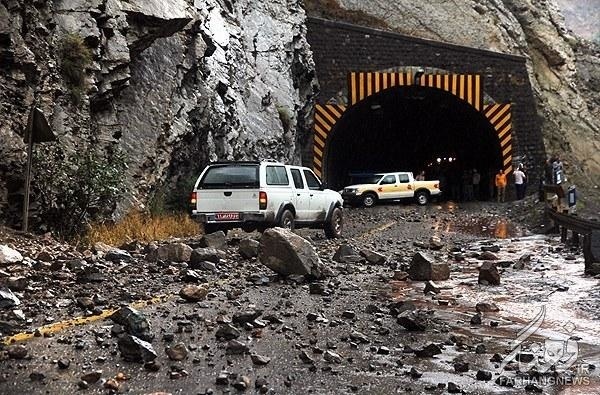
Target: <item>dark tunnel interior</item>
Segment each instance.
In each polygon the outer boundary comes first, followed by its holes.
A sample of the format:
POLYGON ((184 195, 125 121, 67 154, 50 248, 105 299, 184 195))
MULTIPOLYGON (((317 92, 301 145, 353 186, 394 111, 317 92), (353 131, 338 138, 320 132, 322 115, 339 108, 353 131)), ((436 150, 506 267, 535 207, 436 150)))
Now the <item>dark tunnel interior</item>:
POLYGON ((335 126, 330 135, 324 165, 325 179, 330 187, 340 189, 353 181, 353 174, 395 171, 411 171, 416 174, 425 169, 427 179, 440 179, 442 184, 458 183, 465 172, 476 169, 480 172, 482 185, 486 185, 502 165, 500 145, 494 129, 487 119, 471 105, 448 92, 433 88, 417 86, 406 86, 392 88, 371 96, 349 108, 335 126))

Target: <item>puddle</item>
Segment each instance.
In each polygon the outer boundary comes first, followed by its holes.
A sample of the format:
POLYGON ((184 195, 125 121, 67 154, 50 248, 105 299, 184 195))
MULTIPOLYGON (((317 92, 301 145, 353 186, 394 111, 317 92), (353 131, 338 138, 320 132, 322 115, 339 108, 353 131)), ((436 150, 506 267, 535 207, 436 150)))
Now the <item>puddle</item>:
POLYGON ((439 221, 434 225, 434 231, 444 233, 450 232, 455 233, 461 233, 488 238, 505 239, 516 237, 527 236, 527 232, 505 218, 484 218, 476 217, 468 218, 468 217, 461 221, 449 221, 445 222, 439 221))
MULTIPOLYGON (((460 265, 461 271, 451 272, 451 280, 437 282, 438 286, 445 287, 439 295, 423 295, 423 282, 391 282, 388 289, 389 298, 400 300, 413 300, 418 307, 435 309, 437 317, 451 326, 453 332, 484 339, 489 343, 488 350, 495 348, 504 356, 511 342, 515 341, 520 331, 530 323, 535 322, 534 329, 523 342, 525 348, 536 344, 544 346, 569 344, 577 350, 575 366, 584 363, 590 363, 600 367, 600 324, 597 319, 600 311, 600 299, 593 297, 600 292, 598 279, 584 276, 584 263, 582 254, 562 245, 557 237, 535 236, 520 237, 520 230, 509 223, 500 219, 496 222, 473 220, 461 225, 451 224, 453 231, 467 231, 498 238, 494 243, 501 247, 497 255, 500 261, 516 261, 525 253, 531 253, 531 260, 522 271, 511 267, 501 270, 501 286, 484 286, 477 283, 477 266, 482 262, 472 259, 451 265, 460 265), (493 302, 501 309, 497 313, 483 313, 483 326, 469 326, 469 320, 475 313, 475 305, 482 301, 493 302), (438 299, 450 301, 450 306, 438 306, 438 299), (490 327, 490 319, 499 322, 497 327, 490 327), (516 236, 522 238, 508 239, 516 236)), ((600 377, 597 369, 592 371, 586 382, 579 385, 557 385, 544 387, 558 394, 579 394, 600 393, 600 377)), ((482 241, 471 243, 469 250, 481 251, 482 241)))

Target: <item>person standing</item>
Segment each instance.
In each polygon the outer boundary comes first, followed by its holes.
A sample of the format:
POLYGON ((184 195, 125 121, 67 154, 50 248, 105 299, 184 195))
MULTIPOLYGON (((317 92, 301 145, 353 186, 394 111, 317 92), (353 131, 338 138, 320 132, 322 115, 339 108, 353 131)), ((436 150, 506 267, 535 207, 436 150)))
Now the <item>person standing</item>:
POLYGON ((522 200, 525 196, 525 186, 526 176, 524 172, 523 173, 523 169, 522 165, 519 165, 519 166, 515 172, 514 171, 515 184, 517 199, 518 200, 522 200))
POLYGON ((481 176, 477 169, 474 169, 473 172, 472 176, 473 194, 475 200, 479 200, 480 198, 480 188, 481 176))
POLYGON ((507 182, 503 169, 500 169, 498 173, 496 174, 495 179, 495 184, 497 191, 497 201, 503 203, 505 199, 505 190, 507 182))
POLYGON ((416 176, 415 180, 418 181, 425 181, 425 171, 423 170, 416 176))

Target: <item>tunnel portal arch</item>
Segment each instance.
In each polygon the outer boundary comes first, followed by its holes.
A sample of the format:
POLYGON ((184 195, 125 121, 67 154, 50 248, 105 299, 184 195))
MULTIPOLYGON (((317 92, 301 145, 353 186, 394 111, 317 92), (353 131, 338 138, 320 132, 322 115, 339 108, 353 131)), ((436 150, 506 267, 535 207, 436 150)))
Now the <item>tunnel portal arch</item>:
POLYGON ((411 73, 351 73, 348 77, 348 95, 349 107, 335 104, 317 105, 315 110, 313 166, 315 172, 333 187, 341 187, 348 182, 350 173, 393 171, 415 171, 426 168, 430 176, 438 176, 441 168, 478 168, 486 180, 501 167, 509 174, 512 169, 512 129, 510 104, 498 104, 484 105, 479 75, 423 75, 414 84, 411 73))

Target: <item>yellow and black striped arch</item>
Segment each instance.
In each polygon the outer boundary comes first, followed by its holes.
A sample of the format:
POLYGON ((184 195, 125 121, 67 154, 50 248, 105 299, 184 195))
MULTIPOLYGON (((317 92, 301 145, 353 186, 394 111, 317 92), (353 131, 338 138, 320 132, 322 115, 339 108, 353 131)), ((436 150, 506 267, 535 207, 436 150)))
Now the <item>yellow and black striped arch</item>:
POLYGON ((314 124, 313 157, 313 169, 318 176, 322 179, 323 160, 325 149, 327 142, 328 136, 333 127, 342 116, 346 108, 340 105, 321 105, 317 104, 315 107, 314 124))
POLYGON ((512 141, 512 119, 511 104, 492 104, 485 106, 483 112, 484 116, 488 119, 490 123, 494 128, 498 136, 502 157, 502 164, 504 172, 508 174, 513 170, 512 165, 513 156, 512 141))
MULTIPOLYGON (((425 74, 419 78, 419 85, 443 90, 450 93, 467 102, 479 112, 483 107, 483 95, 480 75, 472 74, 463 75, 449 74, 425 74)), ((348 74, 349 97, 349 103, 353 105, 369 96, 395 86, 406 86, 413 85, 413 78, 411 73, 389 72, 352 72, 348 74)))
MULTIPOLYGON (((480 75, 426 74, 420 78, 419 85, 444 90, 467 102, 486 117, 497 133, 501 149, 503 170, 508 174, 512 171, 512 119, 511 104, 492 104, 483 106, 483 89, 480 75)), ((413 84, 412 73, 388 72, 351 72, 348 76, 348 100, 351 106, 372 95, 395 86, 407 86, 413 84)), ((324 157, 329 135, 334 126, 342 116, 346 109, 344 105, 330 104, 322 105, 318 103, 315 107, 314 125, 313 168, 318 177, 322 177, 324 157)))

